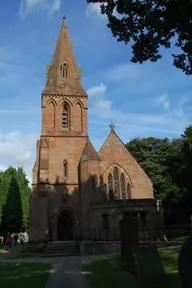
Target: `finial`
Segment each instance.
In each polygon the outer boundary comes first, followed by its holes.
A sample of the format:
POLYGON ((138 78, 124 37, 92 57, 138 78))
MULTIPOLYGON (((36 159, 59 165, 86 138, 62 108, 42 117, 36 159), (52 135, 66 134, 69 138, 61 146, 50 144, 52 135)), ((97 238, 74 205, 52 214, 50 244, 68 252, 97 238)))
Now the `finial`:
POLYGON ((115 126, 112 122, 109 126, 111 129, 111 131, 114 131, 115 126))
POLYGON ((63 17, 63 21, 65 28, 66 26, 66 14, 64 14, 63 17))

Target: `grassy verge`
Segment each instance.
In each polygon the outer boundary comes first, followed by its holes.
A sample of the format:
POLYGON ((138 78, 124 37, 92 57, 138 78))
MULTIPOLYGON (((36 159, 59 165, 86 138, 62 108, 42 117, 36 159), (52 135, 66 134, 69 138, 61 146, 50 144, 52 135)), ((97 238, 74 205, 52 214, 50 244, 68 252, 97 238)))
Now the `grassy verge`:
MULTIPOLYGON (((134 278, 127 273, 119 270, 120 257, 117 253, 112 255, 105 256, 99 260, 87 265, 84 265, 83 268, 84 273, 86 276, 89 283, 89 288, 109 288, 107 287, 114 288, 116 287, 121 288, 128 288, 126 287, 135 288, 140 288, 140 286, 134 278)), ((159 253, 160 259, 164 266, 167 274, 166 277, 157 283, 152 283, 147 286, 147 288, 180 288, 178 276, 177 271, 177 260, 178 248, 173 249, 168 249, 160 250, 159 253)))
POLYGON ((41 257, 41 253, 36 253, 30 252, 26 250, 21 250, 23 251, 12 251, 8 252, 10 253, 7 257, 7 259, 11 259, 26 258, 36 258, 41 257))
POLYGON ((7 253, 7 251, 3 249, 0 249, 0 255, 6 253, 7 253))
POLYGON ((26 242, 23 248, 19 243, 17 246, 13 246, 11 250, 1 249, 0 250, 0 255, 4 254, 4 253, 8 254, 6 256, 6 259, 10 259, 25 258, 41 257, 41 253, 36 253, 28 251, 28 246, 26 242))
POLYGON ((0 271, 1 287, 11 288, 13 287, 26 288, 44 288, 46 282, 50 272, 51 266, 51 264, 45 263, 0 263, 0 271))

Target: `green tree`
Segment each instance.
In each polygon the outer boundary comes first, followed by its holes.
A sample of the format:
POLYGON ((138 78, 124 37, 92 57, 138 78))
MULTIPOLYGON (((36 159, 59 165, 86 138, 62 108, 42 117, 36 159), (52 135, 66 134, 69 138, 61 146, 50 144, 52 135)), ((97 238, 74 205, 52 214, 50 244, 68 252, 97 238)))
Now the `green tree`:
POLYGON ((162 200, 164 196, 163 192, 161 190, 161 186, 164 183, 167 170, 166 161, 166 157, 167 155, 166 150, 168 150, 169 146, 169 141, 167 138, 163 139, 158 139, 153 137, 149 137, 147 138, 137 138, 132 140, 128 143, 126 145, 127 148, 132 154, 141 167, 143 168, 146 173, 151 179, 152 180, 155 191, 157 191, 157 197, 162 200))
POLYGON ((180 183, 181 187, 182 187, 186 190, 187 196, 190 200, 191 202, 192 200, 192 179, 191 175, 192 171, 192 125, 191 125, 187 127, 182 135, 181 134, 183 146, 182 147, 182 166, 180 183))
POLYGON ((0 178, 0 224, 1 226, 3 210, 3 206, 6 202, 7 197, 9 189, 10 181, 12 173, 14 173, 14 168, 10 167, 3 172, 3 174, 1 171, 0 178))
POLYGON ((107 25, 111 30, 114 37, 117 37, 117 41, 122 41, 126 44, 132 43, 131 45, 133 55, 131 61, 142 63, 149 60, 155 62, 162 57, 161 47, 169 48, 178 47, 180 51, 178 54, 172 54, 174 61, 174 65, 188 75, 192 74, 192 0, 136 0, 87 0, 88 3, 100 3, 101 9, 101 13, 106 15, 108 19, 108 23, 107 25))
MULTIPOLYGON (((29 199, 31 190, 28 186, 29 182, 26 177, 24 170, 21 167, 17 168, 10 167, 2 173, 0 173, 0 224, 1 230, 7 231, 11 229, 21 229, 21 227, 25 229, 29 228, 28 227, 29 211, 29 199), (18 220, 14 221, 14 216, 18 220), (22 220, 22 225, 18 224, 22 220), (20 212, 22 210, 22 218, 20 212)), ((14 231, 17 232, 20 230, 14 231)))
POLYGON ((2 223, 1 228, 4 233, 6 232, 10 232, 11 233, 20 231, 23 221, 23 215, 21 197, 20 190, 17 179, 16 178, 16 169, 11 167, 8 169, 9 175, 9 181, 8 192, 5 203, 2 208, 2 223))
POLYGON ((20 190, 22 204, 23 218, 23 225, 26 230, 28 228, 29 216, 29 202, 31 191, 31 190, 29 187, 29 182, 23 169, 24 168, 18 167, 16 175, 17 179, 20 190))
POLYGON ((140 166, 141 166, 152 181, 155 192, 155 197, 161 200, 164 208, 166 218, 170 217, 182 196, 182 190, 179 186, 177 182, 180 172, 182 159, 181 154, 182 143, 181 139, 174 139, 171 141, 166 138, 162 139, 151 137, 146 138, 137 138, 130 141, 126 146, 129 151, 134 157, 140 166))

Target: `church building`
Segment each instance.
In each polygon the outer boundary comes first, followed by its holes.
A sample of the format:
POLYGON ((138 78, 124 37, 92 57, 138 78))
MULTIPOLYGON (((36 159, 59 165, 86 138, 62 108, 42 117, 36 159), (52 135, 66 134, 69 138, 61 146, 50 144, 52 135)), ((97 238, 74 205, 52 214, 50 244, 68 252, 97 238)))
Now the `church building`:
POLYGON ((157 231, 158 208, 153 192, 153 185, 151 181, 127 149, 115 131, 115 126, 111 124, 109 130, 109 134, 98 153, 95 149, 88 135, 88 96, 81 83, 81 69, 77 66, 66 22, 66 17, 63 17, 62 25, 51 65, 47 67, 46 76, 46 84, 41 96, 42 120, 41 136, 36 145, 36 160, 33 168, 32 191, 30 202, 29 242, 62 241, 79 239, 83 241, 96 239, 105 240, 106 234, 113 240, 119 239, 120 231, 119 223, 125 212, 138 218, 138 222, 150 230, 151 235, 156 235, 157 231))

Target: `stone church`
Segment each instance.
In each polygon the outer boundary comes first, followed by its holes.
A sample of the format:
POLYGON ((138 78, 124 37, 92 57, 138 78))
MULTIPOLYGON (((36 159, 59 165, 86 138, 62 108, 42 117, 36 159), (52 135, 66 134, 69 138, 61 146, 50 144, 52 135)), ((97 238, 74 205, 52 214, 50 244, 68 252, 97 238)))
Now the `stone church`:
POLYGON ((155 237, 157 232, 158 206, 153 194, 153 185, 148 177, 130 153, 114 130, 115 126, 111 123, 109 134, 98 153, 95 149, 88 135, 88 96, 81 83, 81 71, 76 62, 65 18, 64 16, 51 66, 47 66, 46 77, 46 84, 41 97, 42 119, 42 127, 40 140, 37 140, 36 151, 36 159, 33 169, 32 192, 30 202, 30 219, 29 242, 60 241, 80 239, 83 241, 96 239, 105 240, 106 234, 113 240, 117 239, 120 234, 119 222, 125 212, 138 218, 139 223, 150 229, 150 233, 155 237))

